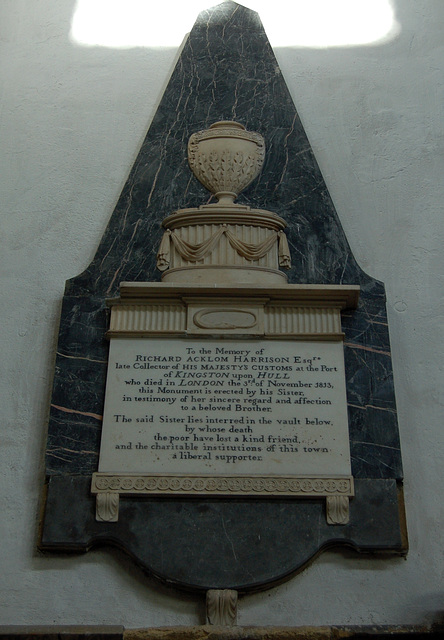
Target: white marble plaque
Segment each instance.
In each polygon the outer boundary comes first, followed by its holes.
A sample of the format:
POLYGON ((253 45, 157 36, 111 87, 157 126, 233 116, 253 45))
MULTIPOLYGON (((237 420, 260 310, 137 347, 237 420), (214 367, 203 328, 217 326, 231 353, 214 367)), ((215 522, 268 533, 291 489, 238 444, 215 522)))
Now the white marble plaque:
POLYGON ((113 338, 111 342, 99 466, 99 471, 108 473, 240 475, 347 476, 351 474, 343 353, 342 342, 263 340, 231 340, 167 338, 113 338))

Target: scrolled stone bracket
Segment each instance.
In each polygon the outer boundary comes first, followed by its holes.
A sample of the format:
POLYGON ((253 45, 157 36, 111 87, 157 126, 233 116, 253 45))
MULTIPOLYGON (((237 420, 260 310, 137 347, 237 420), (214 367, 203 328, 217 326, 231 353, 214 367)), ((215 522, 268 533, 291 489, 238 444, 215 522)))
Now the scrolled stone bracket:
POLYGON ((100 522, 117 522, 119 513, 119 493, 112 491, 104 491, 96 495, 96 520, 100 522))
POLYGON ((186 476, 131 474, 117 474, 98 472, 93 474, 91 492, 97 496, 97 506, 96 517, 98 521, 116 522, 118 518, 118 509, 119 497, 124 495, 132 497, 145 495, 160 496, 240 496, 263 497, 326 498, 326 514, 328 524, 347 524, 349 519, 349 499, 354 496, 353 476, 333 477, 306 477, 214 476, 186 476))
POLYGON ((344 525, 349 523, 349 497, 342 495, 335 495, 326 497, 326 509, 327 523, 331 525, 344 525))
POLYGON ((236 625, 237 615, 238 591, 229 589, 211 589, 206 592, 206 615, 208 624, 218 626, 232 626, 236 625))

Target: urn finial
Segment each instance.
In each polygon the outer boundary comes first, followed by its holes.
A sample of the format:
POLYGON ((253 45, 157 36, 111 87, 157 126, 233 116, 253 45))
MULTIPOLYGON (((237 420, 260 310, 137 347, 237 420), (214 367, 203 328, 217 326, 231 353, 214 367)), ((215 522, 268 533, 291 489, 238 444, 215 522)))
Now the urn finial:
POLYGON ((208 129, 194 133, 190 138, 188 145, 188 158, 190 167, 197 179, 210 191, 215 195, 218 200, 217 206, 233 206, 234 201, 242 190, 246 188, 258 175, 262 167, 265 154, 265 145, 263 137, 259 133, 247 131, 242 124, 232 121, 220 121, 212 124, 208 129))

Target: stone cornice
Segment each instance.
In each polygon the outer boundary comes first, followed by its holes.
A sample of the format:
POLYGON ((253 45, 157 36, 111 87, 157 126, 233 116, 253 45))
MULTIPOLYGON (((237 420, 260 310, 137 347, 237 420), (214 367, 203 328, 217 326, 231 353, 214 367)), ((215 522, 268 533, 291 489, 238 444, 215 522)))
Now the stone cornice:
POLYGON ((278 230, 284 229, 287 225, 285 221, 276 214, 266 210, 252 209, 248 206, 233 205, 224 207, 220 205, 204 205, 198 208, 183 209, 175 212, 163 220, 162 226, 169 229, 198 224, 227 224, 256 226, 278 230))
POLYGON ((211 285, 205 284, 181 285, 173 283, 133 282, 122 282, 120 286, 120 298, 108 300, 108 305, 111 306, 133 302, 147 302, 151 299, 176 299, 185 296, 189 298, 197 296, 216 298, 228 295, 233 298, 265 297, 273 303, 290 303, 297 306, 318 306, 326 308, 355 309, 358 302, 360 287, 356 285, 322 285, 300 284, 288 284, 284 286, 273 286, 247 285, 239 284, 235 287, 215 284, 211 285))

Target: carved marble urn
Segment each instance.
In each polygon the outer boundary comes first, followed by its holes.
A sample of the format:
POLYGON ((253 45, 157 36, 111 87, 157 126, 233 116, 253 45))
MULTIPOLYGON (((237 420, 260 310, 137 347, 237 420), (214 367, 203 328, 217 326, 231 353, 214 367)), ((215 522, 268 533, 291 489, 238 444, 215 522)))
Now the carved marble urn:
POLYGON ((189 165, 195 176, 219 200, 214 203, 176 211, 162 222, 165 232, 157 256, 157 268, 163 272, 162 281, 172 283, 280 283, 288 279, 278 268, 290 269, 290 253, 284 230, 286 222, 273 212, 252 208, 247 205, 234 203, 234 198, 257 177, 261 170, 265 154, 264 138, 258 132, 248 132, 241 123, 230 121, 220 121, 213 124, 206 130, 196 132, 190 138, 188 146, 189 165))
POLYGON ((211 192, 216 196, 219 205, 232 205, 235 199, 258 175, 262 167, 265 155, 265 145, 263 137, 259 133, 247 131, 242 124, 232 121, 220 121, 211 125, 209 129, 196 132, 190 137, 188 145, 188 157, 190 166, 197 179, 211 192))

